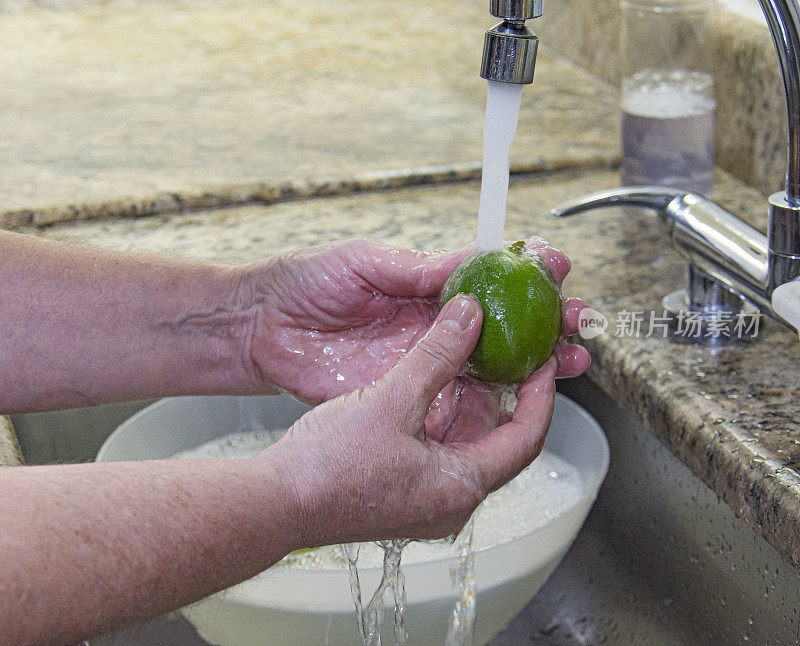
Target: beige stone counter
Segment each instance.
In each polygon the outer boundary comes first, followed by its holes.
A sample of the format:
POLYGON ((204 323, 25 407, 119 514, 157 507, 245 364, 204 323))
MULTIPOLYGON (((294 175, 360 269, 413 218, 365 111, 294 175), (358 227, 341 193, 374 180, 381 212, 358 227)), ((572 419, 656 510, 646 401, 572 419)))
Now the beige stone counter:
MULTIPOLYGON (((478 76, 484 30, 493 23, 484 3, 447 0, 387 3, 383 0, 306 2, 238 0, 133 1, 98 3, 66 3, 70 10, 30 9, 5 13, 0 21, 0 69, 4 70, 0 147, 0 225, 13 226, 26 222, 159 212, 249 201, 270 201, 280 185, 305 179, 350 178, 381 171, 408 176, 408 170, 425 166, 466 168, 474 176, 481 158, 485 84, 478 76)), ((617 159, 618 117, 614 92, 600 81, 566 63, 541 54, 534 85, 526 90, 512 158, 518 167, 531 168, 557 157, 575 164, 612 163, 617 159)))

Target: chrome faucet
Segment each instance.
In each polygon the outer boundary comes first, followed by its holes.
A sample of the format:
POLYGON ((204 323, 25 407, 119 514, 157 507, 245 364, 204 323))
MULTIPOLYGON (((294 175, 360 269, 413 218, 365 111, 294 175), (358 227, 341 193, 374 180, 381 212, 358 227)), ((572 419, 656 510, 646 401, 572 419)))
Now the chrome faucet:
POLYGON ((657 211, 674 245, 689 260, 688 289, 672 293, 664 299, 665 309, 673 312, 677 309, 690 310, 702 317, 713 318, 723 311, 737 313, 755 306, 777 320, 798 327, 800 314, 800 166, 800 9, 796 0, 759 0, 764 13, 777 51, 785 88, 788 116, 788 165, 785 190, 769 196, 769 221, 767 237, 717 204, 697 194, 661 187, 623 187, 586 196, 554 210, 553 215, 566 216, 601 207, 628 205, 644 207, 657 211))
POLYGON ((480 76, 486 80, 518 84, 532 84, 539 38, 527 29, 525 21, 542 15, 543 0, 490 0, 490 14, 503 20, 486 32, 480 76))

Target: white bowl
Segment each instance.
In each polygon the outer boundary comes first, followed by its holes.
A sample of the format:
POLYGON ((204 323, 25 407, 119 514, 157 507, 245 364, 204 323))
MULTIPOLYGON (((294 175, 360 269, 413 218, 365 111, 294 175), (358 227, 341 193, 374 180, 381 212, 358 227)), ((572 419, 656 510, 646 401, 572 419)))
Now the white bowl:
MULTIPOLYGON (((585 410, 559 393, 545 448, 579 468, 584 493, 576 503, 546 525, 509 542, 478 550, 476 558, 477 592, 475 644, 485 643, 515 616, 544 583, 565 554, 582 525, 609 467, 609 447, 600 426, 585 410)), ((206 640, 219 646, 276 646, 350 645, 359 643, 347 571, 333 570, 307 570, 279 567, 182 610, 206 640)), ((161 400, 121 424, 101 447, 96 460, 104 462, 166 458, 229 433, 289 426, 309 408, 287 396, 271 397, 185 397, 161 400)), ((407 592, 406 623, 413 646, 443 646, 454 597, 450 581, 450 568, 455 562, 455 556, 438 560, 403 564, 407 592)), ((370 592, 379 584, 379 568, 359 568, 362 590, 370 592)), ((391 635, 391 612, 386 613, 387 635, 391 635)))

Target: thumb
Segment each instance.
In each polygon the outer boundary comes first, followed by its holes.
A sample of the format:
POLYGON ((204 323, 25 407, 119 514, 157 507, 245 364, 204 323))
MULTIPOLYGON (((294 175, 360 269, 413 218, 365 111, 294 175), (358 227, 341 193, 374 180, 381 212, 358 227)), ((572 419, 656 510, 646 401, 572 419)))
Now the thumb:
POLYGON ((512 420, 500 426, 476 442, 462 447, 462 451, 476 463, 482 480, 490 492, 494 491, 517 475, 537 457, 541 451, 553 414, 557 365, 556 358, 552 358, 519 387, 517 394, 517 404, 512 420))
POLYGON ((478 302, 471 297, 459 294, 447 303, 439 314, 432 327, 385 377, 385 382, 402 402, 415 401, 428 406, 445 386, 456 377, 477 343, 482 323, 482 311, 478 302))

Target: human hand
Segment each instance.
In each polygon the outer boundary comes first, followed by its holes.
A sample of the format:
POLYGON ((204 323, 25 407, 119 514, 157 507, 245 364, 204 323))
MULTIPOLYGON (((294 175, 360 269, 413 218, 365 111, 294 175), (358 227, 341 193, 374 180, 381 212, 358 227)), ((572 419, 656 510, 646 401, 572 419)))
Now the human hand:
POLYGON ((272 458, 283 478, 293 486, 300 515, 300 547, 347 542, 403 537, 418 538, 440 538, 457 532, 487 494, 515 476, 537 456, 541 450, 552 414, 558 361, 554 356, 517 389, 517 405, 512 418, 497 428, 474 423, 468 414, 457 414, 440 439, 432 439, 425 429, 430 405, 446 385, 455 379, 476 344, 483 319, 479 305, 472 299, 460 294, 447 304, 428 333, 376 383, 327 402, 303 416, 280 441, 254 459, 272 458))
MULTIPOLYGON (((451 253, 404 250, 368 240, 353 240, 304 249, 248 267, 241 282, 239 310, 252 312, 244 360, 254 381, 250 389, 257 392, 272 384, 309 403, 318 403, 371 384, 381 378, 426 333, 439 310, 439 296, 445 282, 457 265, 473 251, 470 247, 451 253)), ((563 339, 556 349, 557 377, 581 374, 589 364, 588 354, 582 347, 567 344, 563 339)), ((447 386, 433 408, 442 419, 434 424, 441 429, 452 419, 454 395, 459 389, 482 393, 487 388, 475 381, 457 379, 447 386)), ((530 240, 527 245, 544 260, 559 286, 571 267, 566 257, 539 238, 530 240)), ((576 332, 578 315, 584 304, 578 299, 565 299, 563 337, 576 332)))

